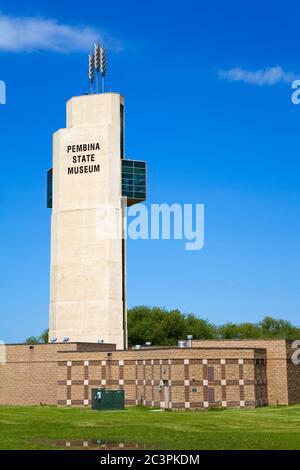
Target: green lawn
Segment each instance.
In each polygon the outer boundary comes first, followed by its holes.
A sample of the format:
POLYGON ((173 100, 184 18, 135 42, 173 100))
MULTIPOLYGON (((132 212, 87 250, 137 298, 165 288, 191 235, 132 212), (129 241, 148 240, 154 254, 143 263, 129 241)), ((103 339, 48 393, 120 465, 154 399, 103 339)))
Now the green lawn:
POLYGON ((234 410, 195 412, 157 412, 144 408, 131 408, 121 412, 99 412, 88 409, 73 409, 49 407, 0 407, 0 449, 53 449, 65 446, 65 441, 87 441, 98 440, 118 443, 122 442, 127 447, 136 442, 145 449, 250 449, 300 449, 300 405, 290 407, 279 407, 261 408, 254 410, 234 410), (60 444, 56 444, 55 440, 61 440, 60 444))

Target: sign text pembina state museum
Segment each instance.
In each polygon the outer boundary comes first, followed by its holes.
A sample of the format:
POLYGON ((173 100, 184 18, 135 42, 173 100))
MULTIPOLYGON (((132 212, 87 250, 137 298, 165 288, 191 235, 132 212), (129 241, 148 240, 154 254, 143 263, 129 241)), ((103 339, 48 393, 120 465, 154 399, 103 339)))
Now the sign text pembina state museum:
POLYGON ((68 175, 75 174, 80 174, 89 173, 100 172, 100 164, 95 163, 95 153, 91 153, 100 150, 100 143, 91 143, 87 144, 67 145, 67 157, 71 156, 73 165, 68 167, 68 175))

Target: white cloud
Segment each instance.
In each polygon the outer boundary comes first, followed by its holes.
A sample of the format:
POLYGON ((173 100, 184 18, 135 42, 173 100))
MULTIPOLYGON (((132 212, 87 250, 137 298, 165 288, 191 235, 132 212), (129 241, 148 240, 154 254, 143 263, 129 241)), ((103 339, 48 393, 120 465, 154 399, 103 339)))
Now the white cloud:
POLYGON ((233 82, 238 82, 236 81, 244 82, 248 84, 261 86, 266 85, 271 86, 280 83, 290 83, 296 78, 293 73, 284 71, 282 67, 278 66, 274 67, 270 67, 254 71, 249 71, 244 69, 240 67, 236 67, 228 70, 223 70, 219 71, 219 77, 227 80, 233 82))
POLYGON ((29 52, 47 50, 63 53, 82 51, 86 51, 92 47, 95 40, 99 39, 100 41, 104 42, 107 48, 117 51, 121 50, 122 46, 121 42, 113 38, 108 34, 87 26, 78 26, 59 23, 56 19, 37 17, 16 17, 0 14, 0 51, 21 52, 29 52))

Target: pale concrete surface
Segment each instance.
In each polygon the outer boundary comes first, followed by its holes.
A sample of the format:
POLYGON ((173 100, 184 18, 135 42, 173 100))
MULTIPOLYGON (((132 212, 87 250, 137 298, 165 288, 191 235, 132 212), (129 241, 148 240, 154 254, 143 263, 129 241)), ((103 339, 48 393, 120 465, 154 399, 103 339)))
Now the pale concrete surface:
POLYGON ((96 342, 103 339, 106 343, 115 343, 119 349, 124 347, 122 284, 123 270, 121 239, 112 239, 103 235, 103 229, 107 228, 108 222, 107 215, 103 208, 109 205, 111 214, 121 230, 123 212, 121 205, 120 107, 124 100, 119 94, 107 93, 99 95, 88 95, 72 98, 67 104, 67 127, 56 132, 53 137, 53 202, 51 232, 51 277, 50 300, 50 338, 55 336, 60 343, 64 337, 69 337, 71 342, 96 342))

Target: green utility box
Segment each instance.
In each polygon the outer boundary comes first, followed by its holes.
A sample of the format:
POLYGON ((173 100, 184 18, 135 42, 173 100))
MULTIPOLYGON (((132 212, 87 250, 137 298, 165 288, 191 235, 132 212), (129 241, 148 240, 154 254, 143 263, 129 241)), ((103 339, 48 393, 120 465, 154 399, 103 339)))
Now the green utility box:
POLYGON ((100 411, 109 410, 124 410, 125 396, 124 390, 116 390, 96 389, 92 389, 92 409, 100 411))

